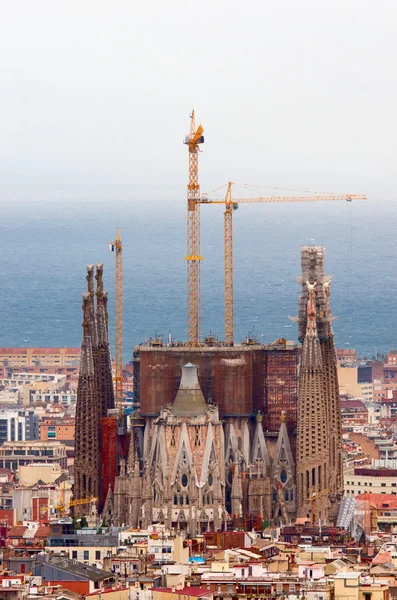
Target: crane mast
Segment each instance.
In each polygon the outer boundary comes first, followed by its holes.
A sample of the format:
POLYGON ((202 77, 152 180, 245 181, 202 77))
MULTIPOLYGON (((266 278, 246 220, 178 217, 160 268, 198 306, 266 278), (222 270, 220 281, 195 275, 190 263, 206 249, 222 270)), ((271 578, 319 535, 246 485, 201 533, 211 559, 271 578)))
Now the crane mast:
POLYGON ((232 346, 234 342, 233 299, 233 230, 232 226, 233 222, 232 215, 241 203, 271 203, 294 202, 338 201, 366 200, 366 196, 355 194, 299 196, 276 196, 249 198, 233 198, 232 193, 233 182, 228 182, 226 194, 224 200, 210 200, 207 195, 203 195, 200 200, 201 204, 225 204, 224 219, 224 318, 225 340, 226 344, 232 346))
POLYGON ((115 273, 115 335, 116 355, 115 360, 116 366, 114 382, 115 382, 115 399, 116 407, 120 409, 122 408, 123 389, 123 377, 122 373, 123 367, 123 335, 122 322, 123 306, 122 283, 123 276, 122 271, 122 242, 120 232, 120 228, 118 228, 116 239, 109 244, 109 250, 115 253, 116 266, 115 273))
POLYGON ((189 135, 185 137, 184 143, 188 146, 189 167, 189 174, 187 190, 187 255, 185 259, 187 263, 188 295, 188 345, 195 347, 200 344, 200 261, 203 260, 200 254, 200 190, 198 174, 198 161, 199 145, 204 143, 203 128, 201 124, 196 128, 195 114, 192 110, 190 131, 189 135))
POLYGON ((233 314, 234 309, 233 300, 233 223, 232 214, 234 209, 232 203, 232 184, 229 182, 225 199, 224 224, 224 314, 225 344, 232 346, 233 344, 234 317, 233 314))

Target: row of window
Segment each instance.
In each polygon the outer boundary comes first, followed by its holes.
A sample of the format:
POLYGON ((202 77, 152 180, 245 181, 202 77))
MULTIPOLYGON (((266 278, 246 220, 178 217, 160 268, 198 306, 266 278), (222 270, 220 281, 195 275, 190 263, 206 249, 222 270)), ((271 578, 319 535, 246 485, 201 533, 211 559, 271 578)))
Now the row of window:
POLYGON ((54 452, 52 449, 34 450, 16 449, 12 449, 14 450, 5 450, 5 451, 1 453, 6 456, 12 456, 16 455, 23 456, 54 456, 54 452))
MULTIPOLYGON (((358 490, 357 492, 354 490, 349 490, 347 489, 345 490, 346 494, 359 495, 362 493, 364 494, 366 492, 361 492, 361 490, 358 490)), ((397 492, 396 491, 392 491, 391 494, 397 496, 397 492)), ((385 494, 387 493, 386 491, 382 491, 381 494, 385 494)))
MULTIPOLYGON (((355 486, 353 485, 361 486, 361 482, 359 481, 355 482, 353 481, 351 482, 347 481, 346 484, 355 486)), ((372 482, 363 482, 363 485, 366 486, 372 487, 372 482)), ((386 487, 388 483, 382 482, 380 484, 381 487, 386 487)), ((397 487, 397 483, 390 483, 392 484, 388 484, 392 487, 397 487)))
MULTIPOLYGON (((76 401, 76 395, 71 395, 73 396, 62 396, 61 401, 62 399, 62 403, 67 403, 69 398, 70 398, 71 403, 75 403, 76 401)), ((52 400, 54 404, 58 404, 59 402, 59 396, 54 396, 53 395, 52 400)), ((51 402, 51 396, 49 395, 45 395, 44 397, 44 401, 49 402, 51 402)), ((37 401, 41 401, 43 399, 42 395, 35 395, 34 397, 37 401)))

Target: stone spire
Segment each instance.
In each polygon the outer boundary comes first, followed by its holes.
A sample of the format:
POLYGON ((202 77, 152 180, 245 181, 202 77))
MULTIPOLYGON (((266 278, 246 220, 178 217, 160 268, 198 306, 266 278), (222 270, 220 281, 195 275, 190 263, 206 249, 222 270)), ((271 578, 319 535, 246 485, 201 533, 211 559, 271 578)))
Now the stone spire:
MULTIPOLYGON (((77 395, 76 412, 75 455, 75 462, 74 499, 80 499, 88 497, 94 497, 99 498, 99 489, 100 477, 98 467, 98 459, 100 452, 98 433, 100 427, 99 416, 97 408, 97 394, 91 335, 92 319, 92 311, 90 293, 83 293, 83 334, 77 395)), ((83 514, 83 507, 77 506, 75 510, 76 517, 83 514)))
POLYGON ((112 524, 113 524, 114 512, 115 507, 114 506, 114 496, 111 487, 110 483, 109 485, 107 494, 106 499, 102 513, 102 517, 105 521, 108 526, 112 524))
POLYGON ((86 268, 87 273, 86 277, 87 283, 87 293, 89 294, 90 304, 90 334, 92 346, 94 350, 97 346, 98 342, 97 333, 97 327, 95 311, 95 300, 94 277, 94 265, 87 265, 86 268))
POLYGON ((236 462, 234 467, 232 483, 231 496, 231 502, 232 516, 235 520, 243 517, 242 506, 243 498, 241 476, 239 466, 236 462))
POLYGON ((219 466, 217 462, 213 473, 214 480, 214 526, 215 530, 222 530, 224 514, 223 500, 221 484, 219 466))
POLYGON ((141 525, 142 529, 146 529, 152 522, 152 511, 153 493, 152 486, 149 463, 147 462, 145 467, 145 471, 143 476, 142 489, 142 495, 141 518, 141 525))
POLYGON ((275 455, 273 463, 273 484, 276 495, 276 500, 273 504, 273 518, 277 519, 282 518, 284 524, 287 520, 287 516, 293 517, 296 513, 296 485, 295 464, 289 436, 286 424, 286 417, 283 410, 280 419, 280 426, 275 455))
POLYGON ((302 247, 302 277, 298 278, 302 286, 302 292, 299 299, 299 337, 303 343, 299 387, 297 449, 298 516, 311 516, 314 522, 335 521, 338 508, 338 500, 343 489, 341 423, 337 369, 332 322, 334 318, 331 314, 329 302, 331 276, 324 276, 324 248, 316 246, 302 247))
POLYGON ((323 285, 326 301, 326 330, 327 334, 325 342, 322 345, 322 357, 324 372, 324 382, 325 392, 328 396, 329 412, 330 463, 330 475, 329 484, 332 515, 332 520, 336 520, 337 516, 338 504, 337 500, 341 498, 344 486, 343 479, 343 455, 342 432, 341 415, 336 355, 332 322, 334 318, 331 313, 330 303, 331 281, 327 280, 323 285))
MULTIPOLYGON (((329 473, 329 443, 328 420, 328 408, 324 392, 322 357, 319 338, 317 333, 315 296, 317 283, 312 284, 305 282, 308 291, 306 332, 302 349, 299 388, 297 440, 297 472, 298 494, 298 517, 304 517, 312 513, 311 498, 327 489, 329 473)), ((327 518, 328 499, 324 494, 317 504, 316 508, 321 519, 327 518)))
POLYGON ((97 304, 96 311, 97 334, 98 340, 97 349, 94 355, 94 360, 98 392, 100 400, 100 411, 101 417, 107 416, 107 411, 115 407, 114 400, 114 396, 109 341, 107 323, 107 312, 106 308, 107 298, 107 293, 103 289, 103 264, 97 264, 95 278, 97 282, 96 295, 97 304))
POLYGON ((135 464, 136 454, 135 447, 134 430, 132 429, 130 433, 130 437, 128 453, 127 464, 127 473, 130 474, 133 472, 135 464))
POLYGON ((194 463, 194 456, 192 456, 192 462, 190 470, 189 483, 189 517, 187 529, 189 534, 192 538, 196 537, 197 533, 197 529, 198 505, 198 501, 199 497, 198 488, 196 482, 196 473, 194 463))
POLYGON ((141 514, 142 487, 142 483, 140 475, 139 462, 136 457, 133 470, 130 476, 130 496, 131 500, 129 510, 129 524, 134 528, 138 528, 141 514))
MULTIPOLYGON (((86 277, 87 283, 87 291, 83 296, 83 340, 81 350, 81 360, 76 411, 75 458, 75 474, 74 499, 89 497, 104 498, 101 487, 102 477, 102 434, 101 421, 107 414, 108 409, 114 408, 114 399, 107 325, 106 295, 103 290, 103 265, 96 265, 96 273, 97 289, 95 294, 94 283, 94 265, 88 265, 86 277)), ((75 513, 80 515, 81 509, 76 506, 75 513)))

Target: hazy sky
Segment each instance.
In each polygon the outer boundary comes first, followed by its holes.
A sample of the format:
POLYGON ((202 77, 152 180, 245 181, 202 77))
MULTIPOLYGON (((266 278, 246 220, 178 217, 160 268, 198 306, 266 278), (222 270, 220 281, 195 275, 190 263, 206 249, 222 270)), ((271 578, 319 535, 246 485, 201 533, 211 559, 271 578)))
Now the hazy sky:
POLYGON ((128 0, 1 0, 0 43, 0 183, 14 182, 173 185, 185 184, 187 153, 182 141, 189 124, 189 112, 193 106, 205 129, 206 141, 201 162, 202 189, 210 189, 231 179, 242 182, 337 189, 341 184, 351 184, 360 192, 366 185, 395 184, 397 147, 397 2, 393 0, 238 0, 128 0))

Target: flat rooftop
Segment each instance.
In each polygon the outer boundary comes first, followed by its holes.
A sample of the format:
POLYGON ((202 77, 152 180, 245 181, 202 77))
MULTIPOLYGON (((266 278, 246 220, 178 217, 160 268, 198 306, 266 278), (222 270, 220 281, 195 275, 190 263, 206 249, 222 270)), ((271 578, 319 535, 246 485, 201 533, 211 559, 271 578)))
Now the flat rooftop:
POLYGON ((237 344, 230 346, 220 342, 212 343, 208 345, 205 343, 198 347, 189 346, 185 343, 173 343, 173 346, 155 342, 151 343, 138 345, 134 346, 134 351, 157 352, 178 352, 185 351, 190 353, 211 352, 217 353, 220 352, 237 352, 235 353, 258 351, 287 350, 294 350, 301 347, 296 341, 286 341, 286 343, 258 344, 260 343, 237 344))

